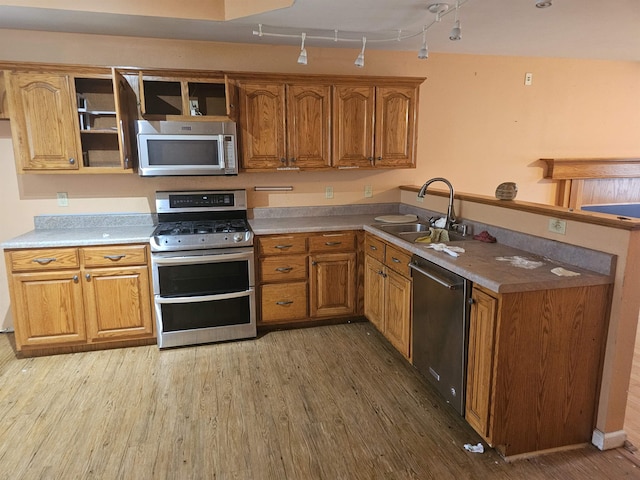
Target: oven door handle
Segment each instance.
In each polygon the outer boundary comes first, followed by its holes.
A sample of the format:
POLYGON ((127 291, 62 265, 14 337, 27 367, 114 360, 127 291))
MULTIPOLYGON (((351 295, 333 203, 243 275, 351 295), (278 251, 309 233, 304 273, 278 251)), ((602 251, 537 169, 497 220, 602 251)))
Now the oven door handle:
POLYGON ((152 262, 158 265, 187 265, 199 263, 209 263, 226 262, 240 260, 249 260, 253 258, 253 252, 241 252, 239 253, 229 253, 200 256, 188 256, 166 257, 162 257, 152 258, 152 262))
POLYGON ((245 291, 222 294, 200 296, 188 297, 167 297, 155 296, 155 302, 161 304, 193 303, 222 300, 239 298, 251 295, 253 289, 250 289, 245 291))

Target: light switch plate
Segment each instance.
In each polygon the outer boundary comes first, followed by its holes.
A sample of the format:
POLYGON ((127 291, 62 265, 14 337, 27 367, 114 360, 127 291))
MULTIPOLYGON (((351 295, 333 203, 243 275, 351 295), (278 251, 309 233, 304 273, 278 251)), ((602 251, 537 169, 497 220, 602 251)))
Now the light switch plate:
POLYGON ((548 229, 549 231, 555 233, 565 235, 566 231, 566 221, 558 219, 552 218, 550 220, 549 218, 548 229))
POLYGON ((58 206, 60 206, 64 207, 68 206, 68 196, 67 192, 58 192, 57 195, 57 200, 58 206))
POLYGON ((364 197, 366 198, 370 198, 373 196, 373 192, 372 187, 371 185, 365 185, 364 190, 364 197))
POLYGON ((331 186, 327 186, 325 189, 325 195, 326 199, 332 199, 334 196, 333 187, 331 186))

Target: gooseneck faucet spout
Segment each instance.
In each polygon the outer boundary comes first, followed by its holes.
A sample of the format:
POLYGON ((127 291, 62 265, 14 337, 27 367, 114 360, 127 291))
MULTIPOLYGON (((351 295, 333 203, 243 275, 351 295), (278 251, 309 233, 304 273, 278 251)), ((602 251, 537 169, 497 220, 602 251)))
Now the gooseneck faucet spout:
POLYGON ((427 181, 421 188, 418 194, 418 197, 423 198, 429 185, 435 182, 443 182, 448 186, 449 190, 449 202, 448 206, 446 223, 445 227, 448 231, 452 224, 456 223, 456 218, 454 210, 453 202, 454 196, 454 189, 451 183, 446 179, 442 177, 436 177, 427 181))

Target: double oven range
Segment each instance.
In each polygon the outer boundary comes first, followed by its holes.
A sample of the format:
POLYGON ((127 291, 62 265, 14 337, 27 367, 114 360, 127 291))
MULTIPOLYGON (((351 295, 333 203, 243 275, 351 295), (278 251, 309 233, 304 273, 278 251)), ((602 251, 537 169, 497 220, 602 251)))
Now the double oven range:
POLYGON ((242 190, 219 190, 215 191, 156 191, 156 204, 158 224, 150 239, 154 298, 159 348, 163 348, 256 337, 256 329, 253 235, 247 221, 246 191, 242 190))

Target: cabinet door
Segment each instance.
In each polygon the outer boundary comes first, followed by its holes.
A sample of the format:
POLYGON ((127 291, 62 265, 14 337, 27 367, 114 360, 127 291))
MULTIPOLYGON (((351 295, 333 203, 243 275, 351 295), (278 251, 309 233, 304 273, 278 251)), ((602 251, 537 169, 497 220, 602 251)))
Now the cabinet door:
POLYGON ((365 316, 379 331, 384 332, 385 328, 384 322, 385 308, 385 273, 383 264, 371 256, 366 254, 365 258, 364 279, 364 312, 365 316))
POLYGON ((343 253, 319 254, 310 255, 310 317, 342 315, 351 315, 355 313, 356 262, 356 256, 355 252, 343 253))
POLYGON ((283 84, 242 84, 240 94, 241 111, 240 126, 240 132, 242 139, 242 166, 246 169, 273 169, 279 167, 286 167, 287 161, 287 155, 285 143, 285 89, 283 84))
POLYGON ((88 335, 90 341, 115 340, 143 336, 149 336, 153 334, 148 268, 144 266, 136 267, 93 269, 84 271, 84 292, 88 335))
POLYGON ((494 352, 494 345, 497 309, 497 300, 474 287, 472 294, 473 302, 471 308, 469 334, 466 398, 466 409, 465 416, 468 423, 482 436, 488 440, 490 436, 490 406, 494 352))
POLYGON ((133 168, 133 164, 131 147, 134 127, 133 126, 133 120, 135 117, 135 111, 133 106, 135 105, 135 94, 129 84, 121 74, 112 69, 116 110, 116 119, 120 152, 120 166, 124 169, 128 169, 133 168))
POLYGON ((416 113, 417 89, 413 88, 391 87, 377 87, 376 92, 375 156, 375 167, 411 167, 415 165, 414 159, 416 138, 415 131, 416 113))
POLYGON ((385 335, 391 344, 406 357, 410 358, 411 308, 411 303, 412 281, 397 273, 390 269, 387 269, 385 292, 386 303, 385 308, 385 335))
POLYGON ((44 347, 62 344, 84 343, 86 339, 85 324, 83 310, 82 286, 79 280, 80 271, 76 270, 63 270, 32 273, 13 274, 11 278, 14 301, 16 344, 19 351, 25 346, 44 347))
POLYGON ((330 122, 330 86, 287 85, 287 138, 288 166, 297 167, 308 169, 319 168, 326 168, 330 166, 330 147, 331 143, 330 122))
POLYGON ((333 165, 337 167, 369 167, 373 166, 374 142, 375 92, 374 87, 362 86, 363 87, 337 86, 334 88, 333 105, 333 165))
POLYGON ((71 97, 72 88, 69 75, 25 73, 11 73, 9 77, 9 106, 15 154, 19 172, 46 170, 78 170, 80 156, 78 125, 74 108, 75 102, 71 97))

